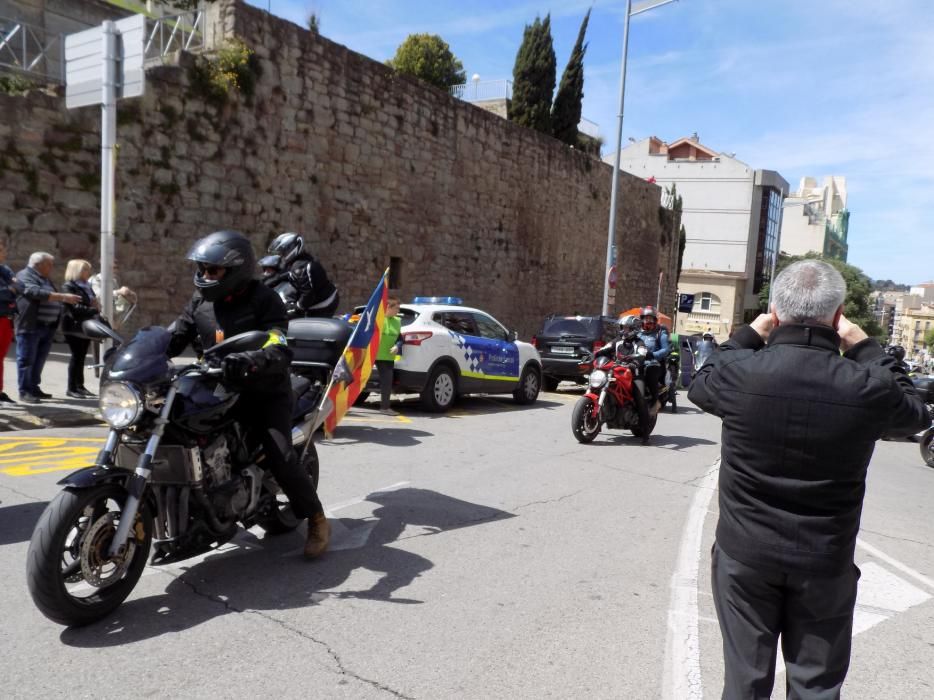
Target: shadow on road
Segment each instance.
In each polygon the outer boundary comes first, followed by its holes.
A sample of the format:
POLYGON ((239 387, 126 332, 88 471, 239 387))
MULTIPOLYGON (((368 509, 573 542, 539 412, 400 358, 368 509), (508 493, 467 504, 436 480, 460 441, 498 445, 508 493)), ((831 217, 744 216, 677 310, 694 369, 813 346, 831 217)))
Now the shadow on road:
MULTIPOLYGON (((645 449, 654 448, 670 449, 678 451, 699 445, 716 445, 720 443, 702 438, 674 435, 666 435, 658 433, 653 433, 650 438, 650 442, 645 449)), ((589 446, 599 446, 612 447, 626 444, 636 446, 641 446, 641 439, 626 432, 618 432, 610 433, 602 432, 589 446)))
MULTIPOLYGON (((333 442, 342 444, 351 443, 368 443, 394 447, 410 447, 422 443, 419 438, 432 437, 433 433, 415 429, 388 427, 360 425, 350 425, 346 424, 339 425, 335 432, 333 442)), ((326 443, 332 441, 322 438, 319 442, 326 443)))
POLYGON ((36 523, 49 502, 41 501, 0 507, 0 546, 29 541, 36 523))
POLYGON ((379 505, 370 518, 344 518, 331 522, 342 537, 332 537, 333 550, 312 563, 301 558, 304 530, 260 541, 262 549, 239 554, 226 553, 212 556, 186 569, 168 585, 164 594, 129 601, 104 620, 84 628, 65 629, 60 640, 71 647, 93 648, 117 646, 188 629, 224 614, 250 612, 283 622, 273 611, 307 608, 329 599, 355 598, 401 604, 421 604, 420 600, 397 596, 398 592, 434 566, 429 559, 390 545, 416 537, 432 536, 457 529, 516 517, 511 513, 456 499, 434 491, 412 488, 371 494, 366 499, 379 505), (334 591, 361 568, 381 575, 368 589, 334 591))

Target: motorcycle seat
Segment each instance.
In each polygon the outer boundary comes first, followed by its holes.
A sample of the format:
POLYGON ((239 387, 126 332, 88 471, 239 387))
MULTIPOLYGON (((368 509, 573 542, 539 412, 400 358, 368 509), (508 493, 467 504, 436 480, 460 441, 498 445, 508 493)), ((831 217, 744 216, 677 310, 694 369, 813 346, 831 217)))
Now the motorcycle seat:
POLYGON ((295 374, 291 374, 290 376, 292 389, 294 397, 300 397, 311 387, 312 383, 309 379, 299 376, 295 374))

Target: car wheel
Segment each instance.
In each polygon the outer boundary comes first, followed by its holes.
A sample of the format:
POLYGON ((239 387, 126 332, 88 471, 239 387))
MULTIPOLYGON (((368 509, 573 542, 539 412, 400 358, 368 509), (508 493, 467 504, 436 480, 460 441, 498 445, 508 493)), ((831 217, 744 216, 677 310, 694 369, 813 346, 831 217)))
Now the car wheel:
POLYGON ((426 409, 433 412, 446 412, 453 404, 457 394, 457 381, 454 373, 447 365, 438 365, 432 372, 420 395, 421 401, 426 409))
POLYGON ((552 392, 556 391, 560 382, 561 381, 557 378, 545 375, 542 379, 542 389, 547 392, 552 392))
POLYGON ((539 370, 533 366, 528 365, 524 368, 520 377, 519 384, 513 393, 514 400, 521 405, 529 405, 536 401, 540 391, 541 381, 539 370))

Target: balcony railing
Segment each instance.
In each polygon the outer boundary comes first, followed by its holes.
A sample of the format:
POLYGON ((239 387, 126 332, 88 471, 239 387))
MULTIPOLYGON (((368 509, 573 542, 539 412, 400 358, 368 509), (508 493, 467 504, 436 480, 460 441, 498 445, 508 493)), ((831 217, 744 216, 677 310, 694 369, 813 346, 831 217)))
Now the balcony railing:
POLYGON ((148 64, 160 61, 170 54, 180 51, 201 51, 206 48, 205 35, 205 13, 202 9, 201 10, 156 18, 147 19, 147 34, 144 50, 145 59, 148 64))
POLYGON ((482 81, 477 80, 464 84, 449 87, 450 94, 457 98, 468 102, 472 102, 501 99, 512 99, 512 80, 505 80, 482 81))
POLYGON ((48 36, 42 28, 4 17, 0 17, 0 68, 17 71, 30 78, 59 83, 64 82, 64 66, 63 35, 48 36))

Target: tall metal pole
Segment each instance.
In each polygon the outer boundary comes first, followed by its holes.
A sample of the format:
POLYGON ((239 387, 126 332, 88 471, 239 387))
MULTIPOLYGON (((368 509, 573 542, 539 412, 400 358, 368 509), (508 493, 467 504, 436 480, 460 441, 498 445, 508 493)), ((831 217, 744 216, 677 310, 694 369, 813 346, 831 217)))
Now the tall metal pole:
POLYGON ((619 95, 619 106, 617 128, 616 151, 612 176, 607 248, 602 311, 603 316, 609 315, 608 301, 609 297, 609 274, 612 263, 612 253, 615 237, 618 185, 622 143, 626 71, 626 66, 628 50, 628 39, 632 0, 627 0, 624 19, 623 41, 619 95))
POLYGON ((102 162, 101 181, 101 292, 100 304, 101 315, 109 321, 113 323, 113 285, 115 181, 116 103, 116 85, 118 50, 118 34, 114 21, 104 21, 103 26, 103 63, 101 153, 102 162))

